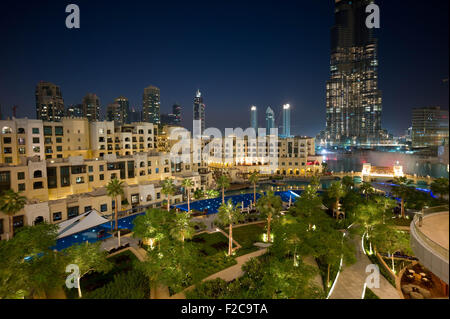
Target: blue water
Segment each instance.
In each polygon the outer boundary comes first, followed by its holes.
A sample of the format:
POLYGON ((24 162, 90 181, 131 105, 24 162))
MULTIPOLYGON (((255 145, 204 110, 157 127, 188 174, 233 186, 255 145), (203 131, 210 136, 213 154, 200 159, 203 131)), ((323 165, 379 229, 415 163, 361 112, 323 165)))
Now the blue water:
MULTIPOLYGON (((59 251, 75 244, 85 243, 87 241, 90 243, 94 243, 100 240, 104 240, 113 236, 107 233, 116 224, 113 222, 108 222, 81 232, 58 239, 56 246, 51 248, 59 251), (104 230, 104 236, 100 237, 98 236, 100 231, 104 230)), ((191 203, 189 208, 201 211, 208 209, 208 214, 218 213, 217 211, 222 202, 221 197, 217 198, 202 200, 191 203)), ((240 194, 242 195, 226 196, 224 200, 232 199, 232 201, 235 205, 244 202, 244 207, 248 207, 253 200, 253 194, 240 194)), ((118 220, 118 229, 132 229, 134 220, 137 216, 145 214, 145 212, 125 217, 118 220)), ((283 201, 288 202, 290 195, 292 198, 292 202, 294 202, 297 194, 298 196, 301 191, 285 191, 283 192, 276 192, 275 194, 281 197, 283 201)), ((187 204, 177 205, 175 207, 185 211, 187 211, 187 204)), ((257 194, 257 200, 261 195, 257 194)))
MULTIPOLYGON (((218 198, 208 199, 196 201, 197 202, 190 203, 190 210, 196 210, 202 212, 206 211, 207 214, 213 214, 217 213, 219 208, 222 203, 222 198, 220 197, 218 198)), ((241 206, 243 201, 243 207, 248 207, 253 200, 254 196, 253 193, 244 194, 229 196, 225 196, 225 202, 231 199, 234 205, 241 204, 241 206)), ((295 191, 283 191, 275 192, 275 194, 281 197, 284 202, 289 202, 289 197, 292 197, 292 202, 294 202, 296 197, 302 192, 297 190, 295 191)), ((180 204, 175 206, 183 211, 187 211, 187 204, 180 204)), ((257 200, 262 196, 257 192, 256 197, 257 200)))

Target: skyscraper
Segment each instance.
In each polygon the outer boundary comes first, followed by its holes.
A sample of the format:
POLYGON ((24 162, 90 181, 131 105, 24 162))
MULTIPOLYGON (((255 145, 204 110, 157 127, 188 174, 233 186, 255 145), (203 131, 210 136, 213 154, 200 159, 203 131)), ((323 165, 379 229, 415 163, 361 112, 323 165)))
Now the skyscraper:
POLYGON ((324 134, 325 140, 332 144, 346 144, 373 143, 378 141, 382 133, 381 122, 382 101, 381 92, 378 88, 378 52, 377 41, 373 36, 372 29, 366 27, 365 22, 367 15, 365 8, 374 0, 335 0, 335 23, 331 30, 331 52, 330 67, 331 73, 326 85, 326 128, 324 134))
POLYGON ((122 120, 118 123, 121 125, 125 124, 126 123, 130 124, 129 113, 130 115, 129 103, 128 99, 126 97, 120 96, 114 100, 114 103, 119 104, 119 108, 118 111, 120 112, 120 116, 116 118, 120 119, 122 120))
POLYGON ((116 102, 107 105, 106 112, 106 119, 109 121, 114 121, 115 125, 119 126, 124 124, 124 119, 123 117, 124 113, 120 104, 116 102))
POLYGON ((271 129, 275 128, 275 119, 274 112, 269 106, 266 110, 266 135, 270 135, 271 133, 271 129))
POLYGON ((284 104, 286 105, 283 105, 283 127, 283 136, 285 137, 289 137, 291 136, 290 131, 290 105, 288 104, 284 104))
POLYGON ((36 112, 37 118, 44 121, 48 121, 59 122, 65 114, 64 102, 62 96, 60 87, 50 82, 46 82, 40 81, 36 87, 35 93, 36 101, 36 112))
POLYGON ((255 130, 255 134, 257 134, 258 130, 258 124, 257 107, 255 106, 251 106, 251 112, 250 121, 251 127, 255 130))
POLYGON ((182 108, 180 104, 175 103, 172 108, 172 113, 175 117, 175 124, 181 124, 182 118, 181 114, 182 108))
POLYGON ((83 109, 83 105, 81 104, 74 104, 68 106, 66 112, 66 116, 69 117, 75 118, 84 116, 83 109))
POLYGON ((193 114, 193 120, 197 120, 200 121, 200 134, 204 133, 205 127, 205 105, 203 102, 203 98, 200 91, 198 90, 197 89, 196 95, 194 99, 193 114))
POLYGON ((425 107, 423 108, 414 108, 412 112, 412 133, 411 131, 412 145, 415 147, 438 146, 448 144, 449 134, 449 111, 441 109, 440 107, 425 107))
POLYGON ((142 121, 152 123, 156 125, 161 124, 160 117, 160 89, 154 86, 149 86, 144 89, 143 98, 142 121))
POLYGON ((88 93, 83 99, 82 106, 83 104, 83 111, 84 115, 88 120, 89 122, 94 121, 99 121, 100 119, 100 103, 99 99, 97 95, 92 93, 88 93))

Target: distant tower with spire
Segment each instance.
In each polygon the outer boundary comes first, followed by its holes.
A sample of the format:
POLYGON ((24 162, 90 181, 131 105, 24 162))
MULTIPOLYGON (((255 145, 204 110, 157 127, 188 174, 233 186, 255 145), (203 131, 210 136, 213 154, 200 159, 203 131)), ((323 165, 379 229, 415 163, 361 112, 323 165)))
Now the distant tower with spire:
POLYGON ((205 105, 203 102, 203 98, 201 93, 200 90, 197 90, 196 95, 194 99, 193 110, 193 120, 201 121, 200 122, 200 134, 204 134, 203 133, 205 129, 205 105))
POLYGON ((266 112, 266 135, 270 135, 271 133, 271 129, 275 128, 275 119, 274 112, 271 107, 267 107, 266 112))

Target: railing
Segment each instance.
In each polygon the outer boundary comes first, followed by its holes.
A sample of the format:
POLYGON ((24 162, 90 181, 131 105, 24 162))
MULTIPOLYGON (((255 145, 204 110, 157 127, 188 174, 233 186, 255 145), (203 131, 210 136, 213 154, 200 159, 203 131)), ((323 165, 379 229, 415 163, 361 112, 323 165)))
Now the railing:
POLYGON ((443 258, 448 261, 449 259, 449 253, 448 249, 442 246, 431 239, 420 230, 420 227, 422 222, 421 218, 435 213, 449 211, 449 205, 441 205, 443 206, 438 206, 425 209, 420 213, 416 213, 412 222, 412 225, 416 233, 431 249, 438 254, 443 258))

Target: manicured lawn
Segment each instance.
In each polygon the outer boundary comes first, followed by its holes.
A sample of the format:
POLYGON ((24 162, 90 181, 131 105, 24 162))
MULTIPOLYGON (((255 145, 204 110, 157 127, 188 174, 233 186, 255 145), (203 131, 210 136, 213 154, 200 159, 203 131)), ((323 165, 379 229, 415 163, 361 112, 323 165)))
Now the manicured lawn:
POLYGON ((216 254, 220 252, 226 252, 228 247, 228 240, 221 232, 216 232, 211 234, 205 233, 192 237, 192 242, 197 243, 200 253, 206 256, 211 256, 216 254))
POLYGON ((241 245, 243 249, 246 248, 251 248, 256 246, 252 245, 257 242, 262 242, 263 238, 262 238, 265 231, 265 223, 259 224, 254 224, 243 226, 233 228, 233 238, 241 245))
POLYGON ((373 291, 368 288, 366 288, 364 299, 380 299, 373 291))

